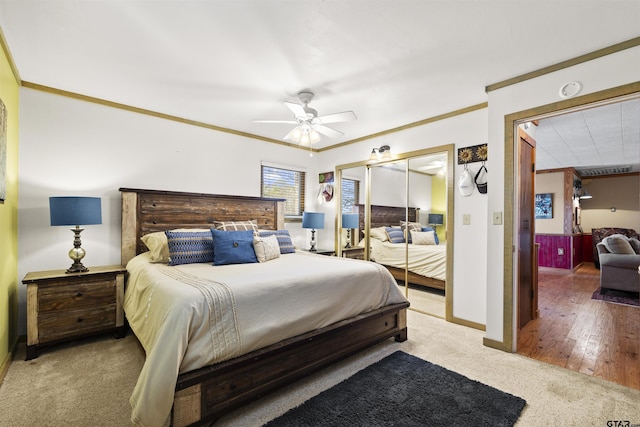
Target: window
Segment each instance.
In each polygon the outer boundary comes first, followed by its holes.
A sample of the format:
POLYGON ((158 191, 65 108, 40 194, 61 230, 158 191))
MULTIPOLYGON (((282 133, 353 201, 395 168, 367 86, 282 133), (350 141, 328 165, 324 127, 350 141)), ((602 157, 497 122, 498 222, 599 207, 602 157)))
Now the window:
POLYGON ((285 217, 301 217, 304 210, 304 204, 305 194, 304 190, 305 184, 305 172, 292 170, 270 166, 262 165, 261 172, 261 197, 286 199, 285 204, 285 217))
POLYGON ((359 181, 351 179, 343 178, 341 183, 342 199, 342 213, 351 213, 356 212, 355 205, 359 204, 359 181))

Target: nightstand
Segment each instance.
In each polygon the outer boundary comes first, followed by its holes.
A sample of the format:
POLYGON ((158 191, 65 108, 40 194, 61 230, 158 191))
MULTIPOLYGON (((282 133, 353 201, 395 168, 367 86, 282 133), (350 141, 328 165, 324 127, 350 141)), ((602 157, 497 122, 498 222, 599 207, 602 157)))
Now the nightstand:
POLYGON ((342 256, 348 258, 364 260, 364 248, 358 247, 352 247, 350 248, 342 248, 342 256))
POLYGON ((40 348, 46 344, 70 340, 85 336, 106 332, 114 332, 117 339, 124 337, 126 332, 123 307, 124 287, 126 268, 120 265, 92 267, 87 272, 67 273, 63 270, 31 272, 24 277, 22 283, 27 285, 27 348, 26 361, 38 356, 40 348))

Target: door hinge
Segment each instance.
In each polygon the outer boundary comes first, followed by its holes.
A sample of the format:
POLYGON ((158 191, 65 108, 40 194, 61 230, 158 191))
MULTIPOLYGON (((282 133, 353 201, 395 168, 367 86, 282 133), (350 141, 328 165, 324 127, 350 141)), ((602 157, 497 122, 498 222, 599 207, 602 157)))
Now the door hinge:
POLYGON ((535 167, 535 163, 532 163, 532 172, 535 172, 536 171, 535 167))

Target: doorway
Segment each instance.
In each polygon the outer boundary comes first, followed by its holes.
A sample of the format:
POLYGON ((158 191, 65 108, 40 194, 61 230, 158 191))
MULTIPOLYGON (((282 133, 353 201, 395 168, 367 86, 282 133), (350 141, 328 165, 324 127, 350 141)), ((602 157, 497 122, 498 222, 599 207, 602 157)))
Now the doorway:
MULTIPOLYGON (((601 105, 609 104, 640 97, 640 85, 636 83, 592 94, 569 100, 543 106, 505 116, 505 158, 512 158, 517 161, 517 149, 519 142, 517 131, 518 125, 523 123, 564 114, 568 112, 588 109, 601 105)), ((505 275, 504 288, 505 294, 504 307, 505 311, 504 348, 513 351, 517 351, 517 331, 522 325, 521 315, 527 316, 521 305, 528 306, 528 295, 520 295, 518 283, 514 283, 511 278, 518 278, 521 270, 527 270, 528 260, 521 260, 506 250, 504 254, 505 275), (516 298, 510 297, 516 292, 516 298)), ((514 181, 514 177, 518 176, 520 165, 514 161, 514 168, 505 167, 505 186, 515 182, 514 194, 505 193, 505 241, 513 241, 517 246, 518 251, 523 244, 513 226, 520 223, 524 218, 523 211, 530 209, 527 205, 515 207, 510 213, 508 207, 514 200, 519 201, 522 194, 529 190, 523 187, 522 181, 514 181)))

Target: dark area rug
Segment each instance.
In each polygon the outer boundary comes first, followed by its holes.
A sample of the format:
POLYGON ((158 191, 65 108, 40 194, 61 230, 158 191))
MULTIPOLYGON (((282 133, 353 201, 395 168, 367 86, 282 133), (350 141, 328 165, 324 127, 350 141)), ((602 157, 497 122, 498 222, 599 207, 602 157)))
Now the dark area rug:
POLYGON ((526 403, 523 399, 501 391, 403 352, 398 351, 369 366, 340 383, 314 397, 265 425, 269 427, 292 426, 342 426, 357 427, 404 426, 513 426, 526 403))
POLYGON ((640 306, 640 300, 638 292, 630 292, 610 289, 602 288, 597 288, 593 293, 591 298, 597 300, 609 302, 634 306, 640 306))

